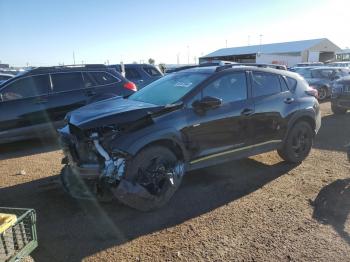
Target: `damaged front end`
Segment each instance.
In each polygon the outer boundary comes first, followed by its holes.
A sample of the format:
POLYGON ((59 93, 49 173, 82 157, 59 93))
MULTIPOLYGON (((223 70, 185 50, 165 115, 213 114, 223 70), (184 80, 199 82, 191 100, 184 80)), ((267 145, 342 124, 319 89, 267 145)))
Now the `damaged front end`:
MULTIPOLYGON (((124 174, 127 154, 122 152, 116 152, 110 153, 103 147, 102 143, 105 138, 100 135, 98 131, 85 131, 71 124, 69 124, 58 131, 60 136, 61 145, 65 155, 65 157, 62 161, 66 166, 62 173, 62 183, 66 191, 70 193, 73 197, 82 198, 103 197, 106 193, 106 188, 116 186, 124 174)), ((117 133, 117 131, 110 128, 106 136, 117 133)))
MULTIPOLYGON (((66 165, 62 173, 61 178, 63 186, 67 192, 75 198, 86 199, 112 200, 114 198, 127 205, 140 210, 149 210, 162 200, 163 196, 151 189, 145 181, 130 181, 126 174, 128 164, 132 163, 133 156, 121 151, 115 149, 111 150, 108 146, 111 142, 118 137, 120 131, 113 126, 105 127, 103 130, 99 129, 85 131, 72 124, 68 124, 67 126, 59 130, 60 137, 62 148, 66 156, 62 162, 66 165)), ((184 162, 178 162, 170 168, 164 168, 159 176, 167 180, 167 184, 170 186, 167 194, 173 194, 177 188, 177 182, 178 184, 184 174, 184 162)))

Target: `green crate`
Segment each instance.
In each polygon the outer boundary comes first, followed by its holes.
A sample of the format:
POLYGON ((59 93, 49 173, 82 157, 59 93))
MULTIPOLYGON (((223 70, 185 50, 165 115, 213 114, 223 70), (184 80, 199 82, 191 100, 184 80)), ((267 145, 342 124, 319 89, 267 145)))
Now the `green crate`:
POLYGON ((21 261, 25 257, 29 255, 38 245, 37 237, 36 224, 36 212, 32 209, 14 208, 0 207, 0 213, 11 214, 16 215, 17 219, 16 223, 10 227, 0 234, 0 261, 9 262, 21 261))

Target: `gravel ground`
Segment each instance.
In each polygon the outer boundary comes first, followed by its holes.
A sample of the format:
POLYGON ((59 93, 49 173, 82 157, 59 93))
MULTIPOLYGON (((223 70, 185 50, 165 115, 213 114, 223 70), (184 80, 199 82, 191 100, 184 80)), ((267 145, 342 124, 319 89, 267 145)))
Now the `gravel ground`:
POLYGON ((141 213, 124 206, 116 202, 105 204, 89 201, 81 201, 73 200, 65 194, 59 184, 58 175, 61 168, 62 153, 54 142, 30 141, 1 146, 0 151, 0 206, 32 207, 36 209, 38 214, 38 224, 39 248, 31 255, 35 261, 235 261, 350 261, 350 219, 347 218, 350 211, 350 166, 346 158, 344 145, 350 141, 350 114, 339 116, 331 115, 329 102, 321 105, 323 113, 323 124, 310 156, 299 166, 287 165, 274 152, 190 173, 186 176, 180 189, 167 206, 155 212, 141 213))

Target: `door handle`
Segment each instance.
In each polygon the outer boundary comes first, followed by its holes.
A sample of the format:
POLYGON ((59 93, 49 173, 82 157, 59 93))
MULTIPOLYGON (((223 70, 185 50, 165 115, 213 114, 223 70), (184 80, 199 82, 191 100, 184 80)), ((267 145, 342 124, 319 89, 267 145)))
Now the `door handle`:
POLYGON ((291 104, 294 100, 294 98, 286 98, 285 100, 284 98, 284 103, 289 104, 291 104))
POLYGON ((44 104, 48 102, 48 100, 46 99, 41 98, 37 98, 34 102, 36 104, 44 104))
POLYGON ((252 115, 254 112, 254 110, 252 109, 247 108, 245 109, 241 112, 241 115, 248 116, 252 115))
POLYGON ((88 96, 92 96, 96 95, 96 92, 94 91, 86 91, 86 95, 88 96))

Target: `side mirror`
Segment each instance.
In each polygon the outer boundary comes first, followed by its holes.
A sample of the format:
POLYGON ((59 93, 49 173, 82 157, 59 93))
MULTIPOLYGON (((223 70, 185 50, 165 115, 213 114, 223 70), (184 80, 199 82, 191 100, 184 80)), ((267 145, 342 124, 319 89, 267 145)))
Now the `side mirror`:
POLYGON ((201 99, 202 100, 197 100, 192 103, 193 108, 201 110, 204 110, 211 109, 219 107, 222 103, 222 100, 218 98, 214 97, 207 96, 201 99))

